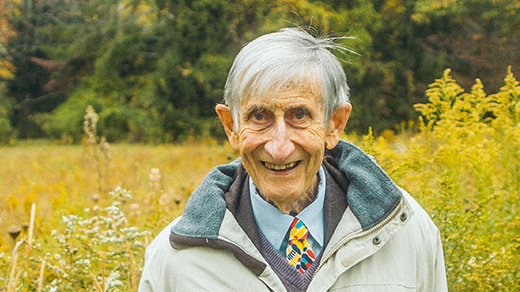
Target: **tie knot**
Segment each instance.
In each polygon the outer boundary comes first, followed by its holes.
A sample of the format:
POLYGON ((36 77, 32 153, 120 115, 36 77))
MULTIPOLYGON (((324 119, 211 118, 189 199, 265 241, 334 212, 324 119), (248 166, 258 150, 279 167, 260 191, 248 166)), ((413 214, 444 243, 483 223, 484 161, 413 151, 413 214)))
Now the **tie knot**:
POLYGON ((303 223, 302 221, 297 218, 295 218, 292 223, 291 225, 290 234, 291 238, 302 241, 305 240, 308 234, 308 231, 306 227, 303 223))

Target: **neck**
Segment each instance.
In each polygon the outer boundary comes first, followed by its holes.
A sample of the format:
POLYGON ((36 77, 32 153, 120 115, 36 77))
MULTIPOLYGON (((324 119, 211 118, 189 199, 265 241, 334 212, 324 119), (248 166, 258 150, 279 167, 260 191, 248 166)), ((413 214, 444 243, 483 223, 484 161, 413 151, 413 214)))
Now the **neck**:
POLYGON ((316 181, 313 186, 308 189, 305 193, 295 199, 288 201, 273 201, 266 198, 262 195, 260 196, 266 201, 274 206, 282 212, 282 213, 292 215, 290 216, 295 216, 301 212, 315 200, 318 192, 319 176, 317 174, 316 181))

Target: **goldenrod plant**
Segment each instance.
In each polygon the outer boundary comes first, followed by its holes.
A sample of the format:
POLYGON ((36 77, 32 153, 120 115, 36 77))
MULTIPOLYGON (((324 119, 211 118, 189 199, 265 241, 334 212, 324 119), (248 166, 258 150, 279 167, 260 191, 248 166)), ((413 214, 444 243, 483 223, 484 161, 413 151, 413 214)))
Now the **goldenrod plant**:
POLYGON ((440 230, 442 235, 450 291, 518 291, 520 287, 520 265, 517 259, 520 254, 520 217, 518 213, 520 186, 520 85, 509 69, 504 85, 497 94, 486 94, 479 79, 467 94, 450 75, 450 70, 445 71, 443 77, 432 84, 426 93, 429 103, 417 104, 416 109, 423 115, 419 120, 420 134, 410 136, 406 133, 400 134, 392 144, 383 138, 376 139, 370 134, 361 141, 362 148, 373 155, 398 184, 413 194, 428 211, 440 230))

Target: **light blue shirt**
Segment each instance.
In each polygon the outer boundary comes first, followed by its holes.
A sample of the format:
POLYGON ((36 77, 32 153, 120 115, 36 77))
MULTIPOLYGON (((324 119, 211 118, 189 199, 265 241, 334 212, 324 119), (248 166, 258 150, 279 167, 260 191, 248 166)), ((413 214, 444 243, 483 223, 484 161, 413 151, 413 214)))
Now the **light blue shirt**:
MULTIPOLYGON (((276 250, 285 258, 286 256, 286 249, 288 242, 288 232, 294 217, 283 213, 275 207, 261 198, 251 177, 249 177, 249 182, 251 202, 254 216, 257 224, 261 231, 276 250)), ((314 201, 295 217, 299 219, 305 224, 309 232, 307 239, 314 253, 317 257, 321 251, 324 243, 324 235, 323 208, 325 195, 326 177, 322 165, 318 171, 319 177, 318 193, 314 201)))

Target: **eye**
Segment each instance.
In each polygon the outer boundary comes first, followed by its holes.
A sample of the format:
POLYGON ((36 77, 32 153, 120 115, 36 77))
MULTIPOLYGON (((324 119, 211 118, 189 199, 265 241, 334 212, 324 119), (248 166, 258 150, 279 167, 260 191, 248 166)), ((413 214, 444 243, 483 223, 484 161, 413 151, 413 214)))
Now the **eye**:
POLYGON ((290 118, 297 121, 301 121, 306 119, 310 117, 310 114, 304 109, 299 108, 294 110, 289 114, 290 118))
POLYGON ((257 121, 263 121, 265 119, 265 115, 262 113, 256 113, 253 115, 253 119, 255 119, 257 121))
POLYGON ((304 127, 308 125, 311 121, 312 119, 310 113, 305 109, 301 108, 297 108, 289 112, 287 121, 292 125, 295 127, 304 127))
POLYGON ((305 118, 306 114, 307 113, 302 112, 298 112, 294 114, 294 118, 300 120, 304 118, 305 118))
POLYGON ((262 109, 256 109, 258 110, 253 110, 248 116, 249 118, 247 122, 255 129, 264 129, 268 127, 271 123, 272 120, 270 112, 266 110, 262 109))

